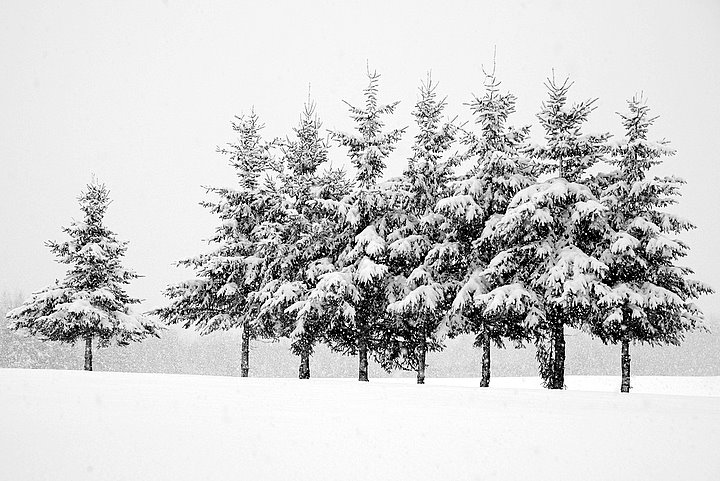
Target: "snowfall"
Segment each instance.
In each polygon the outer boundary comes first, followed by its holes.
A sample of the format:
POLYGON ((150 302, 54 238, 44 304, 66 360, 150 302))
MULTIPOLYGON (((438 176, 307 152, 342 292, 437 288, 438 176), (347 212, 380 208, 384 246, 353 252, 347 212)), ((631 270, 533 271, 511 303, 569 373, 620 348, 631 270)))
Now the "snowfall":
POLYGON ((348 379, 313 379, 309 380, 46 370, 0 369, 0 478, 10 480, 226 480, 235 479, 306 480, 395 480, 418 479, 447 480, 493 479, 510 480, 720 480, 720 377, 635 377, 631 394, 618 394, 618 377, 571 376, 566 379, 567 391, 543 391, 537 378, 494 378, 490 389, 477 388, 477 379, 429 379, 426 385, 416 386, 413 379, 374 379, 367 384, 348 379))

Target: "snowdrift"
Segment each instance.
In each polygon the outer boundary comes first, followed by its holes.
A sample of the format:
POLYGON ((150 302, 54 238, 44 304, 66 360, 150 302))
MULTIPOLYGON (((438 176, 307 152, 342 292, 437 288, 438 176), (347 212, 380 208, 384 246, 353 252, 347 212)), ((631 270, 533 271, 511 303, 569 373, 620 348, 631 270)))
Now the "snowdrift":
POLYGON ((394 480, 417 479, 448 480, 494 479, 631 480, 720 479, 720 398, 720 378, 634 378, 635 390, 629 395, 587 390, 617 390, 618 378, 568 377, 569 390, 560 392, 535 389, 540 381, 528 378, 495 378, 490 389, 476 388, 477 380, 431 379, 426 386, 413 385, 411 379, 373 380, 369 383, 335 379, 267 379, 155 374, 0 369, 0 463, 3 480, 210 480, 247 479, 298 480, 394 480))

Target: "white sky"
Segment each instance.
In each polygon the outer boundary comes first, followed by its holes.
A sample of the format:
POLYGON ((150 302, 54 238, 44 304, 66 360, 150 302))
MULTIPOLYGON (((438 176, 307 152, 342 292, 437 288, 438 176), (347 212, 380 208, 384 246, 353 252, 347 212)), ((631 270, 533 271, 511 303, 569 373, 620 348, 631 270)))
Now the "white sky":
MULTIPOLYGON (((234 173, 214 147, 233 139, 230 120, 253 106, 267 125, 267 136, 285 136, 297 122, 310 85, 326 128, 352 129, 342 99, 360 103, 367 62, 381 73, 381 101, 402 100, 390 127, 412 125, 411 113, 419 83, 429 69, 448 98, 448 114, 471 118, 463 103, 482 91, 481 64, 489 65, 497 46, 498 72, 504 86, 520 98, 513 124, 533 124, 534 137, 543 134, 533 118, 545 96, 543 82, 553 67, 558 77, 570 76, 575 82, 571 99, 600 98, 589 129, 621 134, 620 122, 614 112, 625 109, 625 100, 642 89, 659 119, 650 136, 669 139, 679 153, 656 172, 677 174, 689 181, 677 211, 692 220, 699 228, 683 237, 693 250, 686 263, 696 269, 697 277, 720 289, 720 256, 717 248, 720 187, 716 140, 720 130, 720 1, 577 2, 372 2, 145 2, 48 2, 4 0, 0 5, 0 224, 0 290, 32 292, 64 274, 43 241, 63 238, 61 227, 80 215, 76 199, 93 172, 110 187, 113 202, 107 216, 108 226, 130 243, 126 264, 145 276, 129 287, 132 294, 145 299, 144 309, 163 304, 163 287, 192 275, 171 265, 176 260, 197 254, 218 222, 197 203, 206 198, 201 185, 232 185, 234 173)), ((411 145, 412 131, 408 132, 387 174, 401 172, 411 145)), ((720 312, 720 294, 699 301, 708 312, 720 312)), ((343 152, 334 148, 330 154, 335 166, 345 163, 343 152)))

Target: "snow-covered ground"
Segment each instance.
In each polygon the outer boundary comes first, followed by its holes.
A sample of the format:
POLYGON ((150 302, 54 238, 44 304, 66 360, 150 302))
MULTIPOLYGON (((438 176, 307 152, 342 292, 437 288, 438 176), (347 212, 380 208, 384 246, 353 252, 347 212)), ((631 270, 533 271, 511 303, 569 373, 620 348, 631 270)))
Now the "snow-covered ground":
POLYGON ((11 480, 226 480, 230 479, 325 480, 488 479, 555 480, 720 480, 720 377, 690 378, 656 377, 634 378, 635 391, 628 396, 613 392, 620 380, 602 377, 568 377, 568 391, 554 392, 538 389, 537 378, 495 378, 490 389, 476 388, 476 379, 428 379, 429 385, 416 386, 411 379, 385 379, 362 383, 350 380, 314 379, 310 381, 156 374, 6 369, 0 371, 0 478, 11 480))
MULTIPOLYGON (((720 376, 640 376, 631 378, 632 393, 701 396, 720 396, 720 376)), ((613 393, 619 391, 621 380, 619 376, 566 376, 566 385, 568 390, 575 391, 597 391, 613 393)), ((514 389, 542 389, 540 377, 497 377, 491 379, 491 388, 514 389)), ((479 379, 471 378, 429 378, 425 381, 431 385, 438 385, 468 387, 479 387, 479 379)), ((376 380, 377 382, 402 383, 414 382, 414 379, 400 378, 385 378, 376 380)))

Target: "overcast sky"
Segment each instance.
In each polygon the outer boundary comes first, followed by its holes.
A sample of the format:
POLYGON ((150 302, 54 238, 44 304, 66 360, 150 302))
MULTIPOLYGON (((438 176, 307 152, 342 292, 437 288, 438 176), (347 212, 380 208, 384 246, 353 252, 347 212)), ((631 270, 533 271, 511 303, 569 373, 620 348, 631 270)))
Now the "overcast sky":
MULTIPOLYGON (((164 286, 192 275, 172 265, 176 260, 199 253, 218 222, 197 203, 206 198, 202 185, 232 185, 234 173, 214 148, 233 139, 230 120, 253 107, 266 125, 267 137, 285 136, 297 122, 310 85, 326 128, 352 129, 342 98, 357 103, 366 84, 366 62, 381 74, 381 101, 402 101, 389 127, 409 126, 419 83, 429 69, 448 100, 448 114, 470 119, 465 103, 482 91, 482 65, 490 66, 497 47, 497 72, 505 87, 520 98, 513 124, 532 124, 535 138, 543 135, 534 117, 545 97, 543 82, 554 68, 557 77, 569 76, 575 81, 570 100, 599 97, 588 130, 623 134, 616 113, 635 92, 644 92, 654 113, 660 116, 650 137, 669 139, 678 151, 657 173, 682 175, 688 182, 676 211, 692 220, 699 228, 683 237, 693 250, 685 263, 696 269, 697 277, 720 289, 720 256, 718 252, 720 193, 720 1, 469 2, 250 2, 100 1, 44 2, 3 0, 0 4, 0 223, 0 290, 27 293, 42 288, 64 273, 43 242, 64 239, 60 228, 81 215, 75 199, 94 173, 110 187, 112 200, 106 224, 130 244, 125 263, 145 276, 131 284, 130 293, 146 300, 142 308, 161 306, 164 286)), ((412 140, 410 130, 388 170, 388 176, 403 171, 412 140)), ((720 294, 699 301, 707 311, 720 314, 720 294)), ((346 164, 342 150, 335 148, 330 152, 334 165, 346 164)))

